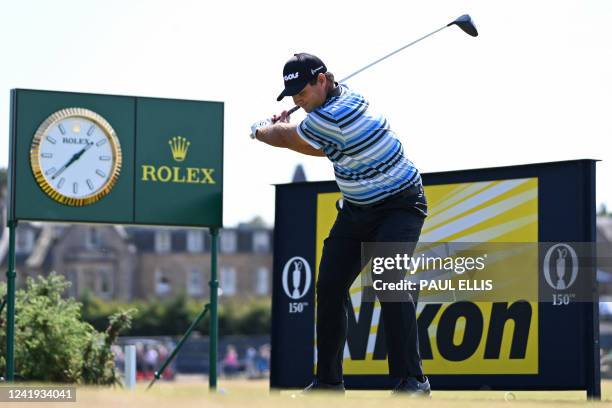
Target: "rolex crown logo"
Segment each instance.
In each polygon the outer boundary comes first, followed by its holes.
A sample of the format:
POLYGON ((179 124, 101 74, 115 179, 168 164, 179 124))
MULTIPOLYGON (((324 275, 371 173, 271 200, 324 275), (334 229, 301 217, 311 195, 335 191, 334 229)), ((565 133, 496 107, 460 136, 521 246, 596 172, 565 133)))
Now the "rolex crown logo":
POLYGON ((171 152, 174 160, 178 162, 182 162, 186 157, 187 153, 190 143, 185 137, 179 136, 175 136, 168 142, 170 146, 171 152))

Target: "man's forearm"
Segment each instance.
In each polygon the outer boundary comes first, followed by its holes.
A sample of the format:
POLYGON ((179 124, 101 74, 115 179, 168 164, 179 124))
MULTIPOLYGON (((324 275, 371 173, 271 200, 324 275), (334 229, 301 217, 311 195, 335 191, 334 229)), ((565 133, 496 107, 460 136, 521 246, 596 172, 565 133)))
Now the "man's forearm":
POLYGON ((296 126, 292 124, 286 123, 278 123, 272 126, 268 126, 257 130, 256 137, 259 141, 263 142, 272 146, 278 147, 289 148, 291 144, 290 142, 291 132, 295 132, 296 126))
POLYGON ((256 138, 260 141, 272 146, 291 149, 292 150, 303 154, 320 157, 326 156, 322 150, 313 147, 301 139, 296 130, 296 126, 288 123, 277 123, 277 124, 258 129, 256 133, 256 138))

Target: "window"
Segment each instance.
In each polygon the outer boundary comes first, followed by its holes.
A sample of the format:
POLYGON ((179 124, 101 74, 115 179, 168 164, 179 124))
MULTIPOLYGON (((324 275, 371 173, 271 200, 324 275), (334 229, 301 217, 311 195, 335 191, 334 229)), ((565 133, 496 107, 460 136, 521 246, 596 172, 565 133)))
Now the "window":
POLYGON ((83 278, 81 288, 89 292, 96 293, 96 273, 94 269, 89 268, 82 270, 81 278, 83 278))
POLYGON ((112 270, 108 268, 102 268, 104 269, 99 269, 98 274, 98 292, 100 296, 107 299, 112 297, 114 285, 113 278, 112 270))
POLYGON ((267 295, 269 290, 268 281, 269 271, 267 267, 258 267, 256 272, 255 291, 256 295, 267 295))
POLYGON ((167 230, 159 230, 155 232, 155 250, 159 253, 163 253, 170 252, 171 248, 171 231, 167 230))
POLYGON ((15 248, 15 253, 29 253, 33 251, 34 245, 34 231, 30 229, 25 229, 21 230, 18 230, 16 237, 15 248))
POLYGON ((264 253, 269 252, 270 248, 269 241, 269 234, 265 231, 258 231, 253 234, 253 252, 258 253, 264 253))
POLYGON ((220 248, 221 252, 226 253, 232 253, 236 252, 237 248, 237 237, 235 231, 223 231, 220 235, 220 248))
POLYGON ((190 252, 203 252, 203 235, 201 230, 187 230, 187 250, 190 252))
POLYGON ((192 268, 188 270, 187 285, 187 291, 188 295, 194 296, 198 296, 203 295, 204 291, 204 275, 202 270, 198 268, 192 268))
POLYGON ((72 267, 73 268, 68 268, 65 274, 66 276, 67 281, 71 283, 70 287, 68 289, 68 295, 71 297, 78 297, 78 272, 76 268, 72 267))
POLYGON ((92 249, 90 248, 95 248, 99 246, 100 244, 100 232, 97 228, 93 227, 89 228, 87 228, 86 235, 86 247, 92 249))
POLYGON ((155 270, 155 293, 160 296, 164 296, 170 294, 172 288, 171 285, 170 276, 169 272, 163 269, 159 268, 155 270))
POLYGON ((233 267, 220 267, 220 285, 223 295, 230 296, 234 295, 236 292, 236 269, 233 267))

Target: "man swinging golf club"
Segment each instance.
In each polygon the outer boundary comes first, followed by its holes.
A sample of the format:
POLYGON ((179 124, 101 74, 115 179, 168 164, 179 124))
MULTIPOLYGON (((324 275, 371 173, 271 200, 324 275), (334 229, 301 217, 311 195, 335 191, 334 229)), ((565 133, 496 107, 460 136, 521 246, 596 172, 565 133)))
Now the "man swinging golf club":
MULTIPOLYGON (((323 391, 344 391, 342 367, 343 353, 347 335, 347 308, 349 304, 349 288, 361 271, 361 242, 417 242, 427 213, 427 205, 419 172, 405 154, 402 145, 384 117, 374 112, 369 103, 362 95, 335 81, 334 76, 320 59, 310 53, 295 54, 285 65, 283 72, 285 88, 276 100, 291 96, 295 104, 309 113, 299 125, 289 124, 289 112, 285 111, 278 117, 257 122, 251 128, 251 137, 273 146, 287 148, 307 155, 326 156, 333 164, 336 180, 343 197, 337 206, 339 210, 336 220, 324 245, 316 289, 316 311, 317 363, 316 376, 304 392, 323 391)), ((389 374, 398 380, 393 393, 416 395, 430 395, 430 383, 423 373, 419 351, 415 304, 410 296, 407 301, 381 302, 382 316, 388 353, 389 374)))

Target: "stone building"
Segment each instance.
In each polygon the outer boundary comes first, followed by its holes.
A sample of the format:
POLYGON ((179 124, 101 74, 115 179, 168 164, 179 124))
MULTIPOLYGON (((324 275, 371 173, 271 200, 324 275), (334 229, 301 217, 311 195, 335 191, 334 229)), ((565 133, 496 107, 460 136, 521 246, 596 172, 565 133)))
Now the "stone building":
MULTIPOLYGON (((133 228, 131 233, 138 250, 140 259, 138 274, 138 298, 171 296, 185 291, 189 296, 197 298, 209 298, 210 258, 211 237, 205 229, 153 229, 133 228)), ((270 296, 272 276, 272 230, 265 228, 242 227, 221 230, 219 238, 218 253, 218 277, 222 298, 241 296, 270 296)))
MULTIPOLYGON (((210 273, 210 236, 207 229, 150 228, 101 225, 36 223, 20 222, 17 229, 16 245, 17 287, 23 286, 27 276, 45 275, 52 271, 62 274, 72 283, 68 295, 79 297, 88 291, 103 299, 118 299, 126 301, 137 299, 170 297, 182 293, 194 298, 208 298, 210 273)), ((272 229, 242 225, 237 228, 224 229, 220 231, 218 265, 221 300, 237 297, 267 297, 271 295, 272 267, 272 229)), ((4 225, 0 230, 0 266, 6 272, 8 247, 8 230, 4 225)), ((1 273, 0 280, 6 280, 6 273, 1 273)))

